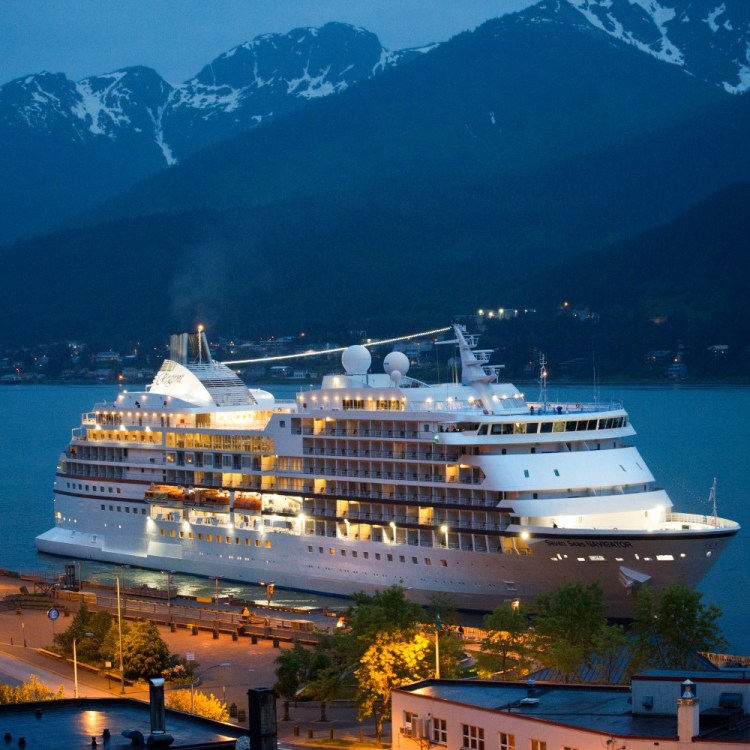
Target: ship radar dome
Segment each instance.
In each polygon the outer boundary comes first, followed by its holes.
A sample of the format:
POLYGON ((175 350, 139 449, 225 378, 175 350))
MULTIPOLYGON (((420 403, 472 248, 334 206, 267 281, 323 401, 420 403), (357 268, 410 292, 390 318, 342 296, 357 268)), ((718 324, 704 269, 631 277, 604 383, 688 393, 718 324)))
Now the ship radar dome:
POLYGON ((361 375, 366 374, 369 369, 371 362, 371 355, 365 346, 358 345, 352 345, 345 350, 342 355, 342 363, 345 370, 348 375, 361 375))
POLYGON ((393 351, 384 358, 383 363, 384 371, 389 375, 393 373, 393 371, 398 371, 400 375, 404 375, 408 372, 410 363, 408 357, 403 352, 397 351, 393 351))

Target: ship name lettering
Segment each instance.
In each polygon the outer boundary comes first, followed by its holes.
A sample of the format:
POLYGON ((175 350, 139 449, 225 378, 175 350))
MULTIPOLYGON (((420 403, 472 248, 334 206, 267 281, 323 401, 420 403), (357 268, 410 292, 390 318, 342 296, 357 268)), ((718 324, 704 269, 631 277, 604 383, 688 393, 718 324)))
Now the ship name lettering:
POLYGON ((157 374, 154 380, 154 384, 167 386, 175 383, 179 383, 183 377, 183 373, 177 374, 157 374))
POLYGON ((632 548, 632 543, 625 541, 617 541, 605 540, 603 541, 586 541, 587 546, 592 547, 622 548, 632 548))

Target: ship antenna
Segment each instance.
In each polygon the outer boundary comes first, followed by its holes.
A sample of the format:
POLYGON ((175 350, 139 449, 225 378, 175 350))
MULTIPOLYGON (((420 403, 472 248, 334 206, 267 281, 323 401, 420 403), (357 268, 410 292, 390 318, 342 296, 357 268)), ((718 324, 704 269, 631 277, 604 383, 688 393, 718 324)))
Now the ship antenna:
POLYGON ((715 477, 714 477, 712 486, 711 486, 709 494, 709 500, 712 504, 713 513, 714 521, 714 526, 718 528, 717 505, 717 481, 715 477))
POLYGON ((547 376, 548 374, 546 368, 547 361, 544 353, 540 352, 539 362, 540 368, 539 383, 540 389, 539 396, 539 400, 545 412, 547 408, 547 376))

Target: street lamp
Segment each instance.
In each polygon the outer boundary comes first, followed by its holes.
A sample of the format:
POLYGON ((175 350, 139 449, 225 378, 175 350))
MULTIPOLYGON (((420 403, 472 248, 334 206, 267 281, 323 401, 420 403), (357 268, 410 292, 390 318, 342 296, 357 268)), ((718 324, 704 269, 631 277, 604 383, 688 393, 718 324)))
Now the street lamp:
MULTIPOLYGON (((73 640, 73 659, 74 681, 74 698, 79 698, 78 683, 77 656, 77 649, 76 651, 77 640, 75 637, 73 640)), ((95 633, 87 632, 83 635, 86 637, 93 637, 95 633)))
POLYGON ((200 677, 205 674, 212 669, 223 667, 230 667, 231 663, 227 662, 223 662, 212 666, 205 669, 201 672, 197 672, 192 675, 191 678, 190 688, 191 692, 191 707, 190 709, 191 713, 195 713, 194 706, 194 692, 195 678, 200 677))

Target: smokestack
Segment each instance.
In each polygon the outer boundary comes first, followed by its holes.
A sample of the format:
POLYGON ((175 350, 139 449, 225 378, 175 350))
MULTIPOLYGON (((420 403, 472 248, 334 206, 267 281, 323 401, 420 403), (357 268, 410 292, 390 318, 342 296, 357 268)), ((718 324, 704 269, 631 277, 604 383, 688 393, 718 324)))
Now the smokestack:
POLYGON ((148 746, 166 747, 171 744, 174 740, 172 736, 166 733, 164 686, 165 680, 162 678, 151 678, 149 682, 150 714, 151 733, 147 741, 148 746))

